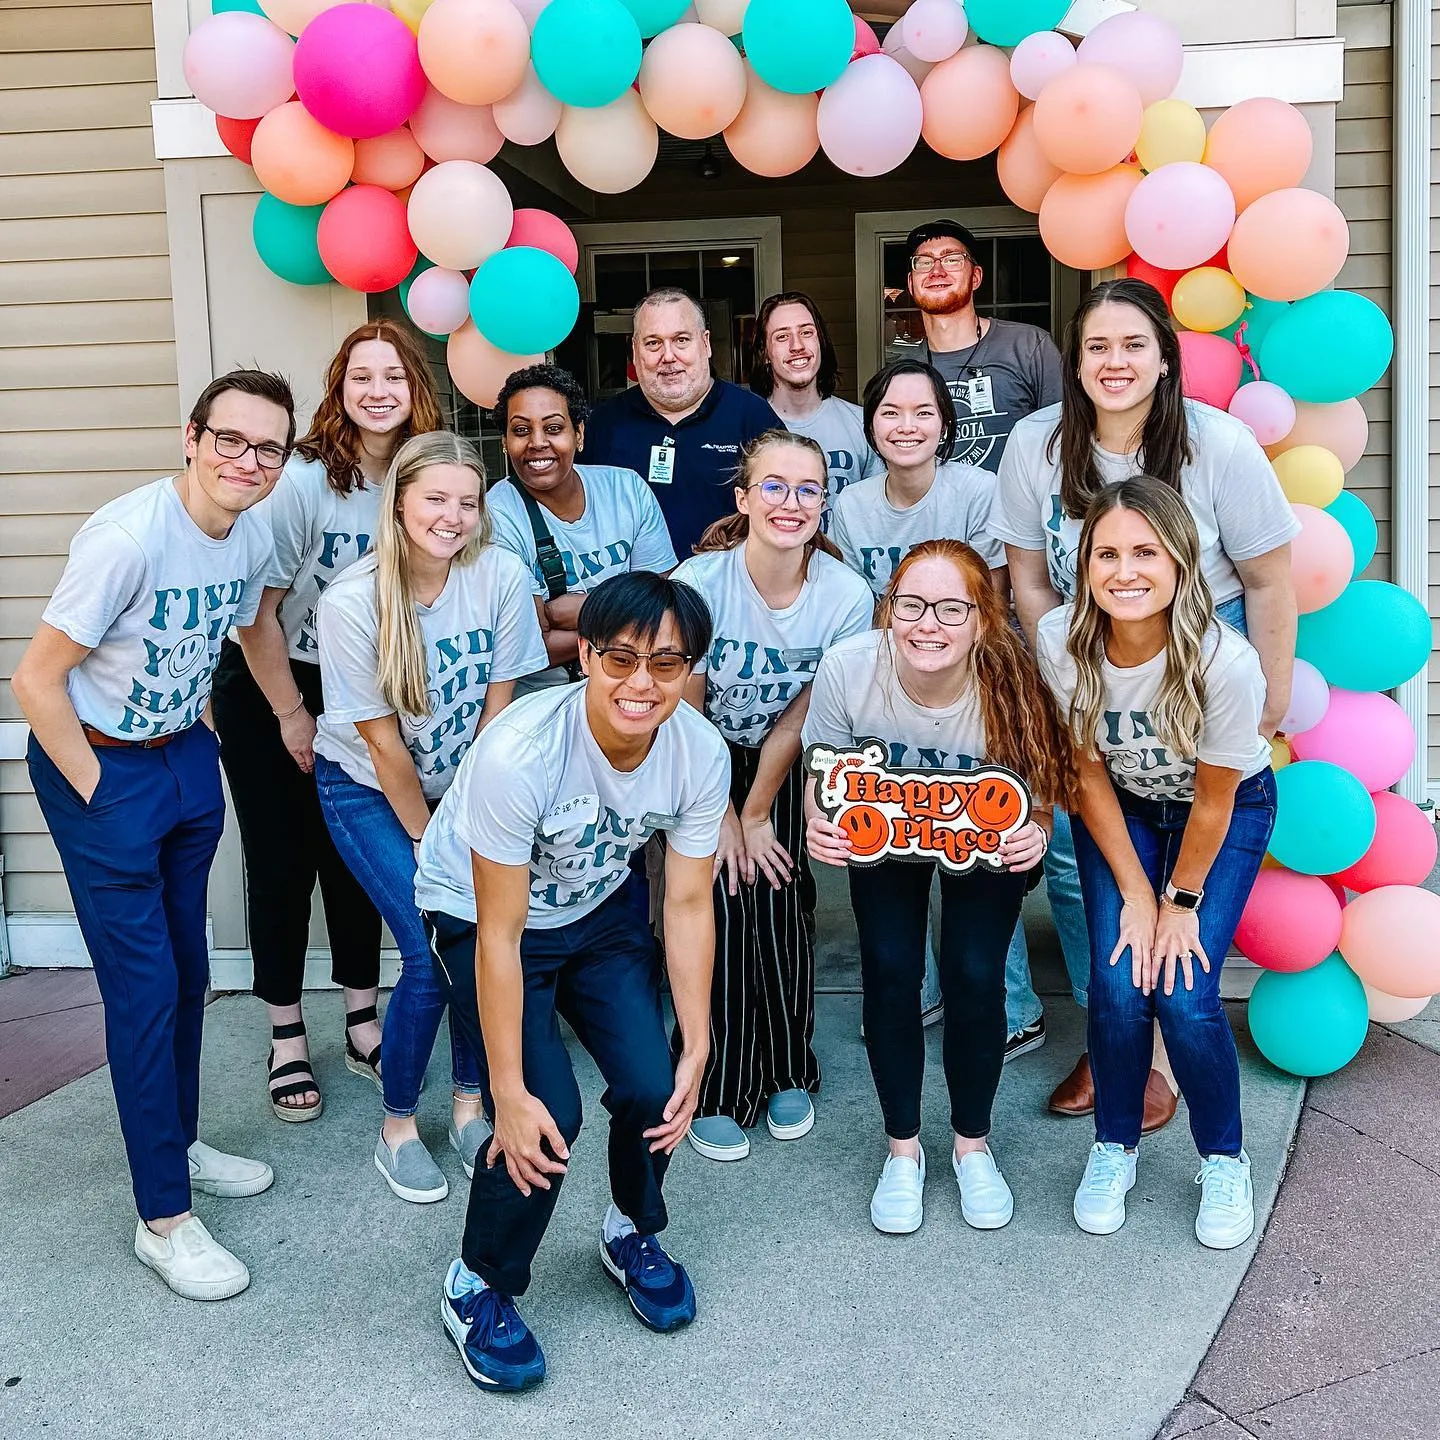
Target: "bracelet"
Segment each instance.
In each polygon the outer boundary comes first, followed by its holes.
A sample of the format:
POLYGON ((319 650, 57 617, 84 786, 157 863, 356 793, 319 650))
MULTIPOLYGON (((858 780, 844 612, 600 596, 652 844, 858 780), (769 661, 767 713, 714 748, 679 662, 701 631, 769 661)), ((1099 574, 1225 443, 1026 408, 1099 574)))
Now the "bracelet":
POLYGON ((295 705, 289 710, 283 713, 272 709, 272 713, 277 719, 282 721, 291 717, 302 709, 306 703, 303 694, 295 705))

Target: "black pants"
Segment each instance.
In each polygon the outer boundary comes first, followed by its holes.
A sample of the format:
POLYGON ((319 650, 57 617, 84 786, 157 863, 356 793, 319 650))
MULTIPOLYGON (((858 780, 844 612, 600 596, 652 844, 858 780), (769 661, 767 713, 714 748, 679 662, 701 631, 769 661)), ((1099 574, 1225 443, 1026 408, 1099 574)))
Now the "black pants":
MULTIPOLYGON (((770 812, 776 838, 797 863, 792 881, 777 891, 761 873, 752 886, 742 882, 732 897, 724 872, 715 884, 716 955, 711 1001, 711 1046, 697 1111, 698 1115, 727 1115, 743 1127, 754 1125, 766 1096, 788 1089, 819 1090, 821 1069, 813 1050, 814 1016, 814 923, 815 889, 804 846, 803 796, 806 778, 798 758, 776 795, 770 812)), ((746 801, 759 764, 760 748, 731 745, 732 801, 738 814, 746 801)))
MULTIPOLYGON (((661 1190, 670 1156, 651 1152, 643 1132, 662 1123, 664 1109, 673 1094, 674 1076, 661 1008, 658 964, 651 934, 628 893, 632 880, 594 911, 569 925, 549 930, 525 929, 521 943, 524 986, 522 1061, 525 1087, 546 1106, 572 1152, 582 1124, 581 1096, 556 1018, 563 1017, 596 1063, 607 1086, 600 1099, 610 1114, 609 1165, 612 1200, 642 1235, 658 1234, 669 1222, 661 1190)), ((501 1157, 489 1168, 481 1156, 471 1185, 462 1252, 465 1265, 496 1289, 513 1296, 527 1290, 534 1259, 557 1203, 562 1177, 552 1174, 548 1191, 534 1186, 528 1198, 515 1186, 501 1157)), ((480 1056, 484 1054, 475 981, 475 924, 440 913, 422 913, 438 975, 448 991, 452 1014, 480 1056)), ((493 1115, 493 1095, 482 1065, 485 1107, 493 1115)))
MULTIPOLYGON (((1026 889, 1026 875, 979 870, 955 877, 940 871, 942 911, 937 961, 945 1010, 943 1057, 954 1131, 964 1138, 982 1138, 990 1132, 992 1106, 1000 1079, 1006 1035, 1004 971, 1008 947, 1026 889)), ((925 941, 934 864, 895 860, 849 870, 851 897, 857 924, 862 972, 865 1043, 888 1137, 908 1140, 919 1135, 925 1048, 920 999, 925 967, 925 941)))
MULTIPOLYGON (((281 742, 278 722, 250 672, 239 645, 227 641, 214 676, 213 701, 221 754, 241 835, 246 868, 248 927, 254 967, 253 993, 271 1005, 286 1006, 301 1002, 312 898, 318 874, 330 945, 332 982, 348 988, 365 989, 378 985, 381 924, 378 913, 337 852, 320 809, 313 775, 302 773, 281 742)), ((312 716, 324 711, 319 666, 291 660, 291 671, 312 716)))

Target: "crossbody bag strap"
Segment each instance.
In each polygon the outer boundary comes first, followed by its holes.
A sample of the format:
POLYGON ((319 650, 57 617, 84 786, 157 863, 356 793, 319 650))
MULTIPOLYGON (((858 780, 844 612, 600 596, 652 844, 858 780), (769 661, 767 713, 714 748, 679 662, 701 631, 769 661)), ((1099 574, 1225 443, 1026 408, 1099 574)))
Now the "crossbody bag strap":
POLYGON ((541 507, 531 494, 522 486, 518 486, 531 527, 536 546, 538 564, 548 591, 548 598, 554 600, 567 593, 568 587, 563 558, 556 545, 541 507))

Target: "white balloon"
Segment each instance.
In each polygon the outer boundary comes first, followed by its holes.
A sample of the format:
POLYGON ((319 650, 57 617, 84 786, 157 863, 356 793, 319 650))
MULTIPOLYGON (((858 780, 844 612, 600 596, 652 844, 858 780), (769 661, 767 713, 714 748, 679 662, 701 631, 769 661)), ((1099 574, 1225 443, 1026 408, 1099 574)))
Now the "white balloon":
POLYGON ((562 102, 544 87, 533 64, 527 66, 525 77, 516 91, 493 105, 494 120, 501 133, 515 144, 530 146, 541 144, 555 133, 563 108, 562 102))
POLYGON ((1425 997, 1414 999, 1391 996, 1374 988, 1363 981, 1369 1017, 1373 1021, 1383 1024, 1392 1024, 1415 1018, 1424 1011, 1434 997, 1425 997))
POLYGON ((728 36, 739 34, 743 27, 743 23, 749 0, 694 0, 694 9, 699 22, 717 30, 728 36))

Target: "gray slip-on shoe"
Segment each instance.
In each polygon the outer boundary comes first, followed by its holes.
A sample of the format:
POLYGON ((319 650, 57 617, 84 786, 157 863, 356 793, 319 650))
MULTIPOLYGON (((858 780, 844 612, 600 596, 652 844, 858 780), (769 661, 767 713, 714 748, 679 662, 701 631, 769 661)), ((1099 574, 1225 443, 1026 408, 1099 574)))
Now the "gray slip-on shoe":
POLYGON ((473 1179, 474 1171, 479 1153, 491 1136, 491 1129, 485 1121, 478 1117, 469 1121, 458 1132, 452 1116, 448 1129, 449 1143, 460 1157, 467 1177, 473 1179))
POLYGON ((403 1142, 393 1153, 382 1135, 378 1140, 374 1155, 374 1163, 394 1193, 408 1202, 419 1204, 433 1203, 444 1199, 448 1193, 448 1182, 422 1142, 416 1139, 403 1142))

